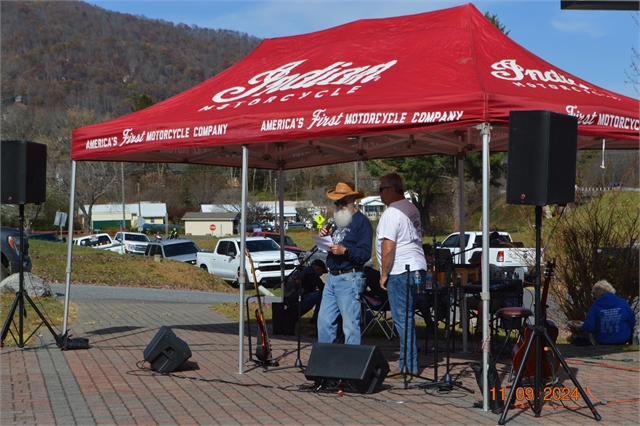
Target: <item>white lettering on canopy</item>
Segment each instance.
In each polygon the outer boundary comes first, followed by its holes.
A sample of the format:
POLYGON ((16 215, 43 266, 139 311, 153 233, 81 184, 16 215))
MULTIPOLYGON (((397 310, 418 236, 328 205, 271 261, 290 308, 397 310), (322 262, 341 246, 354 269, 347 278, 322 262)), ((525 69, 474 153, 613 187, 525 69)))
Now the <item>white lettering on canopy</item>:
POLYGON ((362 84, 379 79, 382 73, 397 63, 397 59, 373 66, 369 65, 349 68, 354 63, 340 61, 322 69, 309 71, 305 73, 299 73, 291 74, 292 70, 307 60, 302 60, 286 64, 274 70, 270 70, 256 75, 248 81, 250 87, 238 86, 220 91, 211 98, 215 103, 226 103, 236 101, 250 96, 255 97, 264 93, 269 94, 279 91, 285 91, 316 86, 335 85, 353 85, 357 83, 362 84))
POLYGON ((459 121, 464 113, 464 111, 432 111, 430 112, 414 112, 411 119, 411 123, 425 123, 444 122, 459 121))
POLYGON ((516 63, 516 59, 504 59, 491 65, 491 67, 494 71, 490 72, 494 77, 499 79, 513 82, 514 86, 521 87, 538 88, 556 90, 574 91, 599 96, 603 96, 614 99, 619 99, 609 94, 601 93, 597 89, 575 81, 561 74, 555 70, 551 70, 543 71, 535 69, 526 69, 516 63))
POLYGON ((290 129, 299 129, 303 127, 304 123, 304 118, 299 117, 297 118, 277 119, 269 120, 265 120, 262 122, 261 131, 289 130, 290 129))
POLYGON ((134 144, 143 142, 145 137, 146 132, 142 132, 141 134, 137 134, 133 133, 133 129, 127 129, 123 130, 123 140, 120 144, 119 146, 125 145, 128 144, 134 144))
POLYGON ((567 105, 566 110, 567 114, 578 118, 578 123, 585 125, 594 125, 611 127, 628 130, 640 131, 640 119, 608 114, 598 113, 594 111, 592 114, 586 114, 581 113, 576 105, 567 105))
POLYGON ((197 126, 193 128, 193 137, 204 137, 220 135, 226 134, 228 126, 226 122, 225 124, 210 125, 204 126, 197 126))
POLYGON ((385 113, 353 113, 345 115, 345 125, 366 124, 393 124, 404 123, 407 116, 406 112, 399 113, 397 112, 387 112, 385 113))
POLYGON ((167 140, 189 138, 190 128, 178 128, 176 129, 170 129, 151 131, 147 132, 146 141, 167 140))
POLYGON ((86 150, 92 149, 109 148, 117 146, 117 139, 119 138, 115 137, 110 137, 93 139, 87 140, 85 147, 86 150))

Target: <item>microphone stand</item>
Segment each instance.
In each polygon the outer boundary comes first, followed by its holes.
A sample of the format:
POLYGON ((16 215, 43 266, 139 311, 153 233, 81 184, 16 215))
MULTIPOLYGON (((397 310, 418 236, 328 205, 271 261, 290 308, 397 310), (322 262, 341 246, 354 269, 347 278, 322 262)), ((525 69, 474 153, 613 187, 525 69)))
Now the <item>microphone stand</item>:
MULTIPOLYGON (((438 360, 437 356, 438 350, 438 337, 437 333, 438 327, 438 309, 440 297, 440 290, 436 279, 433 285, 432 291, 434 295, 434 327, 435 331, 434 338, 434 379, 428 383, 423 383, 408 388, 406 377, 405 375, 405 389, 414 388, 425 389, 435 387, 440 391, 450 392, 455 386, 470 393, 476 393, 472 390, 463 386, 461 382, 453 380, 450 371, 450 333, 449 329, 450 325, 450 315, 448 312, 445 318, 446 365, 446 372, 442 379, 438 382, 438 360)), ((438 266, 438 251, 434 249, 434 255, 435 275, 437 278, 438 266)), ((447 286, 447 298, 450 299, 450 286, 447 286)), ((406 333, 405 335, 405 355, 406 353, 406 333)), ((407 307, 408 305, 408 292, 407 294, 407 307)), ((406 281, 409 285, 410 278, 406 281)), ((407 265, 407 272, 409 269, 409 265, 407 265)), ((435 235, 434 237, 434 247, 435 245, 435 235)))
MULTIPOLYGON (((268 369, 263 369, 263 372, 281 370, 293 368, 298 368, 302 372, 306 371, 301 359, 301 304, 303 291, 302 287, 298 289, 297 317, 297 357, 295 362, 293 366, 284 366, 276 368, 268 369)), ((319 250, 317 246, 310 253, 301 263, 300 268, 298 271, 301 272, 305 263, 319 250)), ((287 280, 291 275, 290 275, 284 280, 287 280)), ((301 279, 302 282, 302 276, 301 279)))

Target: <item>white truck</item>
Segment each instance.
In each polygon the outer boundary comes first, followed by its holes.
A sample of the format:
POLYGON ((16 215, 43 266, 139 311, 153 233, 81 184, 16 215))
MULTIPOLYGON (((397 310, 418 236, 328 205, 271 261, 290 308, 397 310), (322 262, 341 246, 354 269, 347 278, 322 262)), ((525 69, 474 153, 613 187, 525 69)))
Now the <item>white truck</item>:
MULTIPOLYGON (((489 252, 489 262, 491 266, 491 278, 504 277, 510 277, 524 279, 529 273, 535 269, 535 248, 525 248, 521 243, 513 242, 509 233, 505 232, 491 232, 489 252)), ((453 257, 453 264, 469 264, 469 261, 475 252, 482 252, 482 232, 478 231, 470 231, 465 232, 464 243, 464 252, 461 256, 460 249, 460 233, 456 232, 449 235, 437 248, 448 249, 453 257)))
MULTIPOLYGON (((240 267, 240 238, 226 238, 218 241, 215 251, 202 251, 197 253, 196 260, 196 265, 212 274, 217 276, 234 285, 238 285, 238 274, 240 267)), ((250 254, 255 270, 256 279, 259 285, 266 287, 271 286, 277 286, 281 281, 281 269, 280 246, 271 239, 262 237, 247 237, 246 246, 250 254)), ((284 262, 285 276, 289 275, 299 263, 298 255, 285 251, 284 254, 285 258, 284 262)), ((246 258, 247 287, 252 287, 254 283, 249 259, 246 258)))
POLYGON ((122 254, 133 254, 144 255, 147 246, 150 241, 146 234, 133 232, 119 232, 115 234, 113 246, 107 249, 122 254))

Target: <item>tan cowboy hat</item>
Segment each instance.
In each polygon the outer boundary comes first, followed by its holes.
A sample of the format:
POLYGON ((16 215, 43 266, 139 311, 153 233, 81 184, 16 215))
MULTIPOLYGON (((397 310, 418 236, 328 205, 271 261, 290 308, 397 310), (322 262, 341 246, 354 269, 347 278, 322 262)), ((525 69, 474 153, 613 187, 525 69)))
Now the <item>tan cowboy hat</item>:
POLYGON ((327 191, 327 195, 330 199, 335 200, 339 200, 347 196, 355 195, 356 199, 360 199, 364 197, 364 193, 361 191, 356 191, 353 183, 347 182, 339 182, 334 189, 327 191))

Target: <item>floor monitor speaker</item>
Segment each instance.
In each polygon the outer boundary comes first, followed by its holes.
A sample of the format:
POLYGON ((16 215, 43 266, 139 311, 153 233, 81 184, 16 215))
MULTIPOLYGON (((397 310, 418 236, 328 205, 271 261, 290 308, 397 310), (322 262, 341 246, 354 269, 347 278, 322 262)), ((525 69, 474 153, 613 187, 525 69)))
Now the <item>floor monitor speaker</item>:
POLYGON ((575 201, 576 160, 577 148, 577 117, 546 111, 511 111, 509 121, 509 134, 507 188, 506 203, 513 204, 543 206, 553 204, 565 204, 575 201))
POLYGON ((169 373, 177 369, 180 365, 191 357, 192 353, 188 346, 184 341, 177 337, 175 333, 167 326, 162 326, 146 348, 143 353, 145 361, 149 362, 152 369, 160 373, 169 373))
POLYGON ((46 201, 46 179, 47 145, 21 140, 1 140, 1 204, 18 204, 22 205, 30 203, 39 204, 46 201))
POLYGON ((385 378, 389 372, 389 366, 378 347, 374 346, 315 343, 312 349, 305 372, 305 377, 309 380, 319 381, 323 379, 332 380, 347 380, 354 391, 369 394, 379 391, 385 378))

